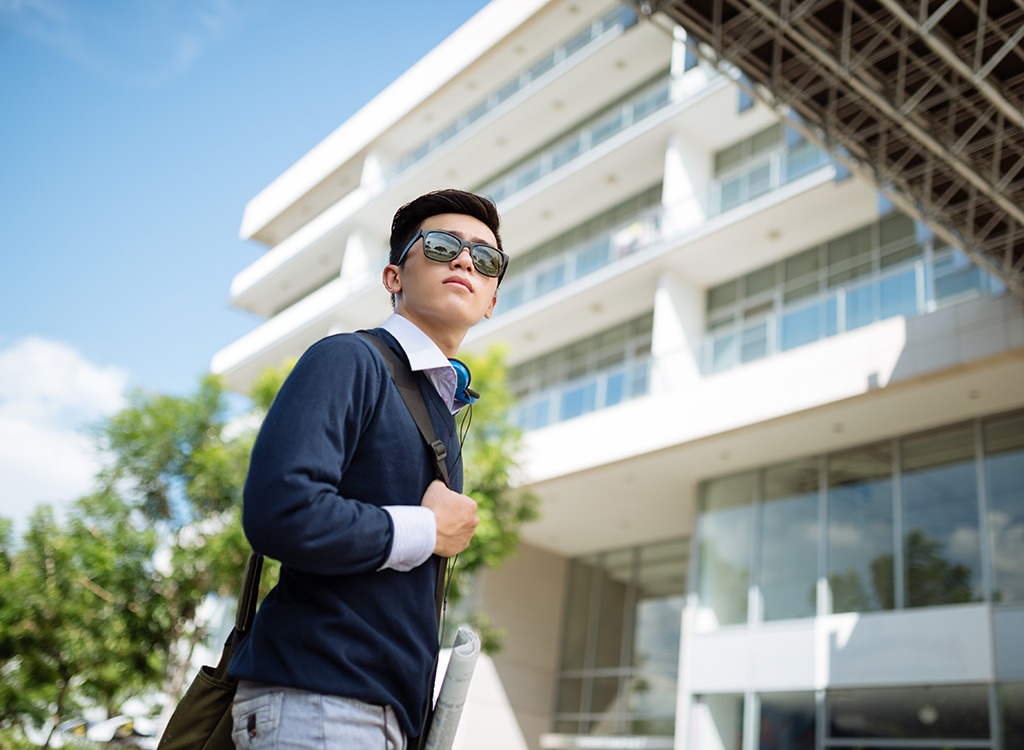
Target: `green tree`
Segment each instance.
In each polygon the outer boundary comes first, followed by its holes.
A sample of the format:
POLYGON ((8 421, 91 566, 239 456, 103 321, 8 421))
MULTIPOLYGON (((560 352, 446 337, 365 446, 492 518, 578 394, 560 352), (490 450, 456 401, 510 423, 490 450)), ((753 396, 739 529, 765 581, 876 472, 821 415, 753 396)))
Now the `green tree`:
MULTIPOLYGON (((124 699, 159 689, 175 702, 184 689, 195 647, 209 637, 198 610, 209 594, 235 596, 249 549, 240 525, 241 496, 253 439, 261 421, 293 363, 261 373, 252 387, 252 413, 231 418, 223 385, 216 376, 203 377, 194 395, 130 394, 128 406, 98 426, 94 433, 106 459, 93 493, 79 500, 60 524, 49 507, 38 509, 21 544, 14 546, 10 522, 0 518, 0 729, 28 724, 52 726, 76 715, 83 705, 103 706, 110 716, 119 712, 124 699)), ((466 489, 479 503, 481 523, 473 544, 459 559, 463 573, 498 564, 514 551, 520 524, 536 515, 534 497, 511 489, 521 435, 504 421, 509 403, 500 351, 470 359, 476 384, 483 384, 487 394, 472 410, 473 427, 465 443, 466 489)), ((269 560, 262 579, 264 591, 275 581, 277 565, 269 560)))
POLYGON ((127 506, 109 495, 97 494, 80 499, 69 512, 68 523, 59 525, 50 506, 42 506, 33 513, 22 545, 14 551, 4 538, 4 574, 0 579, 0 667, 5 688, 0 693, 0 712, 8 725, 53 726, 76 715, 83 704, 102 706, 114 713, 123 700, 145 690, 159 677, 165 641, 161 623, 167 621, 165 604, 149 584, 156 544, 155 534, 140 527, 127 506))
MULTIPOLYGON (((506 419, 512 404, 512 396, 508 388, 504 349, 495 345, 480 355, 464 355, 463 359, 473 374, 473 384, 484 394, 462 418, 464 473, 464 492, 477 500, 480 523, 468 548, 459 556, 450 596, 456 604, 462 595, 461 581, 471 580, 482 568, 495 568, 513 554, 519 542, 521 525, 537 517, 537 500, 534 494, 515 488, 520 477, 518 460, 522 447, 522 432, 506 419)), ((467 612, 466 616, 480 632, 484 649, 492 654, 501 648, 502 635, 481 612, 467 612)), ((454 637, 454 633, 448 633, 448 641, 454 637)))

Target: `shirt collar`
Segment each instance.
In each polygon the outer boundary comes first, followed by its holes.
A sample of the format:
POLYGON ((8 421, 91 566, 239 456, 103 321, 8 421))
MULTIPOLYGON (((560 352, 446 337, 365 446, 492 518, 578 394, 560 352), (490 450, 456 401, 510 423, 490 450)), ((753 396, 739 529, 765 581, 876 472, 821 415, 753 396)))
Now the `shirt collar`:
POLYGON ((393 313, 384 323, 381 327, 395 337, 408 358, 411 370, 416 371, 452 366, 448 360, 434 342, 413 323, 397 313, 393 313))
POLYGON ((396 339, 408 358, 411 371, 424 371, 451 412, 455 413, 464 405, 454 399, 457 380, 454 369, 448 359, 432 340, 413 323, 397 313, 394 313, 380 326, 396 339))

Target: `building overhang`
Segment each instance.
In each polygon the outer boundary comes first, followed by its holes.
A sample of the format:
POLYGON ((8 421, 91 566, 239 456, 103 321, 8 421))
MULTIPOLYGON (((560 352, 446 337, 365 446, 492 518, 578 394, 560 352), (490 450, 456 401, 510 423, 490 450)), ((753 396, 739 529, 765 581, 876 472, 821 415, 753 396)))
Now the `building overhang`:
POLYGON ((998 275, 1020 299, 1024 295, 1024 0, 950 0, 944 3, 915 0, 640 0, 629 3, 657 23, 667 18, 685 29, 689 45, 701 56, 731 73, 757 97, 787 116, 809 136, 834 152, 847 166, 868 176, 902 208, 931 226, 940 236, 965 251, 975 262, 998 275))

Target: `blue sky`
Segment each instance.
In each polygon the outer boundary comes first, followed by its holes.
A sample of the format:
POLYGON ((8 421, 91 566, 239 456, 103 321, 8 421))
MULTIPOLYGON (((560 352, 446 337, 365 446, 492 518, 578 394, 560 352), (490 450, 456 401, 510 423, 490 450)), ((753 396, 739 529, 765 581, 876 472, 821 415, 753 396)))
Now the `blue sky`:
POLYGON ((216 351, 256 325, 259 320, 228 307, 226 299, 232 277, 261 254, 262 247, 237 238, 245 203, 484 5, 486 0, 376 0, 0 0, 0 505, 0 515, 20 520, 39 501, 62 503, 88 490, 98 460, 80 428, 121 407, 126 389, 182 394, 191 392, 216 351))

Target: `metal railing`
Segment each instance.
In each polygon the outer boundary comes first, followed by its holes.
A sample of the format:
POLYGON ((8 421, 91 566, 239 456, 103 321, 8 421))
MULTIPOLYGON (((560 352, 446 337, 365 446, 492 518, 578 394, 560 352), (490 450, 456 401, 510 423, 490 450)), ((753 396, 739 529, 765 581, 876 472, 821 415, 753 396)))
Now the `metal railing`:
POLYGON ((600 18, 523 70, 461 116, 453 123, 401 158, 392 174, 398 174, 427 156, 516 94, 552 70, 572 59, 599 40, 607 39, 620 34, 637 23, 638 17, 632 9, 622 5, 600 18))

